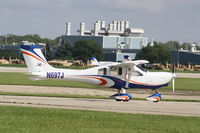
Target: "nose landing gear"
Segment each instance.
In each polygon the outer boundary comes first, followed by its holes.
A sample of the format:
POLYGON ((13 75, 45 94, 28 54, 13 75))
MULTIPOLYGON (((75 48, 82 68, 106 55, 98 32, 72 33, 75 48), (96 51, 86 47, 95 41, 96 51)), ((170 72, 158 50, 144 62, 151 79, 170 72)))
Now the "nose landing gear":
POLYGON ((161 99, 161 93, 156 90, 155 89, 156 94, 151 95, 145 99, 149 100, 147 101, 159 102, 161 99))

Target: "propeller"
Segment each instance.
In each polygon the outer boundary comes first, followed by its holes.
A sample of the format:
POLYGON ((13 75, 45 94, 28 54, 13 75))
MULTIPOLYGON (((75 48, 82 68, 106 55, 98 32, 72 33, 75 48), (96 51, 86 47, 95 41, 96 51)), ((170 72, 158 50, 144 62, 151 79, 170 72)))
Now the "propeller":
POLYGON ((176 78, 175 69, 175 62, 173 62, 172 71, 172 87, 174 93, 175 91, 175 76, 176 78))

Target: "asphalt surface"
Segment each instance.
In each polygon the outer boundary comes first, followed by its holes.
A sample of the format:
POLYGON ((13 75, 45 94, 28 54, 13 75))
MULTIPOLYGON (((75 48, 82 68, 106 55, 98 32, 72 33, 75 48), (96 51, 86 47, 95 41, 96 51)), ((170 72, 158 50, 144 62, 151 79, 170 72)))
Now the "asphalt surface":
MULTIPOLYGON (((31 86, 13 85, 0 85, 0 92, 18 93, 37 94, 53 94, 72 95, 91 96, 101 96, 108 97, 118 92, 117 91, 116 89, 103 90, 97 89, 77 88, 63 87, 58 87, 40 86, 31 86)), ((191 100, 200 100, 200 95, 195 93, 195 95, 193 94, 191 95, 190 93, 181 91, 176 91, 174 94, 171 90, 171 92, 162 92, 162 99, 168 99, 191 100)), ((133 96, 133 100, 135 98, 146 98, 151 95, 152 95, 153 92, 150 90, 134 89, 130 89, 126 91, 131 94, 133 96)), ((160 91, 162 90, 161 88, 160 91)))
POLYGON ((88 110, 97 111, 104 111, 115 112, 126 113, 130 113, 155 114, 168 115, 189 116, 200 116, 200 103, 196 102, 169 102, 161 101, 157 103, 155 103, 148 101, 140 101, 118 102, 113 100, 103 99, 96 99, 74 98, 63 98, 45 97, 23 96, 5 96, 1 95, 0 98, 0 105, 11 105, 24 106, 45 107, 53 108, 74 109, 88 110))

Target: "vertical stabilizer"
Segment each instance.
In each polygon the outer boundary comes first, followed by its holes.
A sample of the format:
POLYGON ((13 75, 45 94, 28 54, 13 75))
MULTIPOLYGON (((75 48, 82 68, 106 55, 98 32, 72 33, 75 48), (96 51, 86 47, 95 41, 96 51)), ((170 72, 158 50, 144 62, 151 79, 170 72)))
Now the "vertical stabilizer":
POLYGON ((49 65, 40 49, 37 45, 20 45, 21 51, 24 57, 29 72, 40 72, 47 71, 53 69, 55 69, 49 65))
POLYGON ((91 63, 91 65, 99 65, 99 63, 95 57, 90 57, 89 59, 91 63))
POLYGON ((123 61, 124 63, 129 62, 133 61, 132 60, 128 55, 124 55, 124 60, 123 61))

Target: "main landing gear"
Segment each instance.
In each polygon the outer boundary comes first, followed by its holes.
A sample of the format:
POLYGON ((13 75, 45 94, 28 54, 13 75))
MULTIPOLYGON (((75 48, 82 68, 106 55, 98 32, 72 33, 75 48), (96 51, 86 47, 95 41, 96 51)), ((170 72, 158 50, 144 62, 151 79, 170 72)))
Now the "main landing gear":
POLYGON ((159 102, 161 99, 161 93, 156 90, 155 89, 156 94, 151 95, 145 99, 149 100, 147 101, 159 102))
MULTIPOLYGON (((118 93, 111 96, 109 97, 116 100, 117 101, 122 101, 127 102, 132 98, 131 94, 127 93, 126 94, 126 89, 122 88, 123 89, 118 89, 118 93)), ((145 99, 149 100, 147 101, 159 102, 161 99, 161 93, 159 92, 155 89, 154 88, 155 94, 151 95, 145 99)))
POLYGON ((127 93, 126 94, 126 89, 122 88, 123 89, 118 89, 118 93, 114 95, 110 96, 110 98, 115 99, 117 101, 122 101, 127 102, 132 98, 131 94, 127 93))

